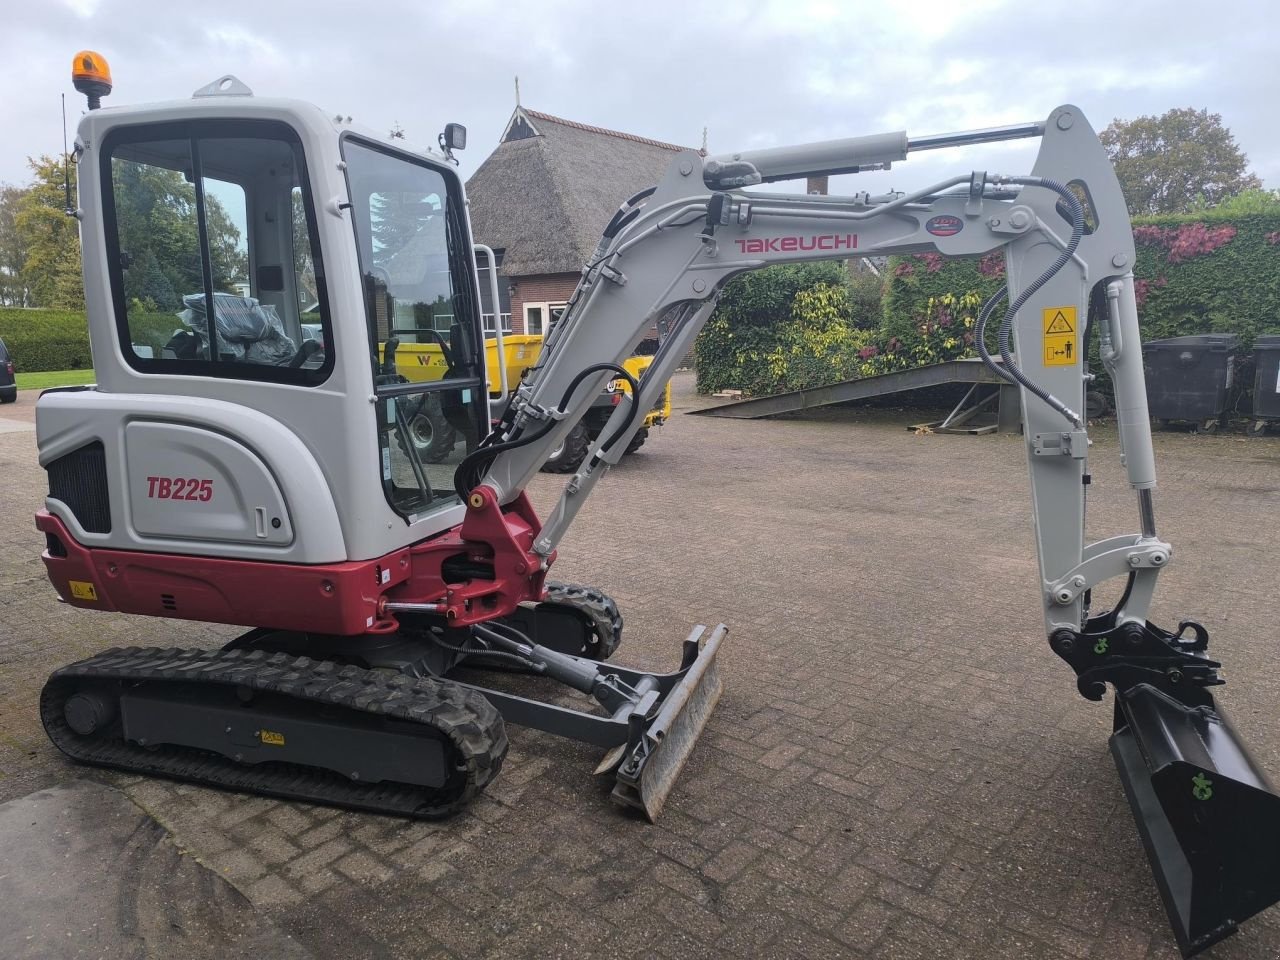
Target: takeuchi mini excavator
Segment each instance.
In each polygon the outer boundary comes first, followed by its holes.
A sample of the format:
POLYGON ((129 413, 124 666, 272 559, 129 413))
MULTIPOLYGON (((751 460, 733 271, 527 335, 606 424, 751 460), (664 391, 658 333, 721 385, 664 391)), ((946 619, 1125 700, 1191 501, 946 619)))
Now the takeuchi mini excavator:
POLYGON ((302 102, 257 98, 236 77, 221 77, 186 101, 96 110, 111 81, 101 56, 77 55, 74 80, 91 102, 75 140, 85 287, 97 385, 44 392, 37 405, 37 440, 50 491, 37 516, 49 578, 64 601, 82 608, 253 626, 220 650, 116 648, 54 671, 41 696, 42 719, 52 741, 73 760, 236 790, 407 816, 439 817, 458 811, 500 771, 508 721, 598 745, 617 801, 656 817, 722 689, 717 662, 726 628, 691 630, 669 674, 626 669, 608 661, 621 640, 622 616, 602 592, 548 579, 561 539, 590 493, 627 448, 731 277, 772 264, 906 253, 1005 257, 1008 285, 980 311, 976 342, 985 363, 1021 390, 1046 636, 1091 701, 1114 689, 1113 754, 1182 952, 1196 954, 1280 897, 1280 803, 1213 702, 1219 677, 1204 627, 1187 619, 1170 631, 1147 619, 1157 579, 1175 553, 1156 533, 1154 468, 1134 291, 1134 246, 1123 196, 1105 152, 1079 108, 1060 106, 1042 123, 919 138, 901 132, 716 156, 679 153, 660 182, 625 202, 608 224, 567 308, 495 423, 490 422, 477 268, 461 182, 450 160, 466 134, 452 123, 440 137, 441 152, 418 153, 302 102), (909 193, 802 196, 750 190, 763 183, 886 168, 918 151, 1036 136, 1040 152, 1030 173, 965 172, 909 193), (1086 344, 1095 336, 1114 389, 1123 468, 1135 493, 1135 529, 1086 544, 1083 520, 1091 468, 1084 409, 1086 344), (536 517, 524 489, 611 379, 629 386, 547 519, 536 517), (429 383, 400 376, 387 343, 390 329, 413 328, 441 345, 447 368, 429 383), (476 684, 488 669, 524 671, 586 695, 581 711, 476 684), (419 457, 406 416, 430 397, 460 436, 443 460, 419 457), (622 364, 659 318, 666 335, 638 381, 622 364), (1125 585, 1114 608, 1090 610, 1091 589, 1113 579, 1125 585))

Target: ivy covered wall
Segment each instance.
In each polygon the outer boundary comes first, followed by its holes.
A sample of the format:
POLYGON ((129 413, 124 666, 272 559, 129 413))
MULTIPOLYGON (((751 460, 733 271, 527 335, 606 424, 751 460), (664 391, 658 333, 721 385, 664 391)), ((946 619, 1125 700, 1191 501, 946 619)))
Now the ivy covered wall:
MULTIPOLYGON (((868 278, 853 280, 842 265, 827 263, 774 267, 738 278, 728 286, 718 308, 697 341, 698 389, 704 392, 736 387, 749 395, 765 395, 974 355, 973 328, 979 306, 1003 284, 1005 267, 1000 253, 977 260, 950 260, 934 253, 891 259, 881 282, 872 281, 882 296, 878 310, 867 306, 868 278)), ((1247 348, 1259 333, 1280 333, 1280 213, 1206 212, 1195 215, 1146 218, 1134 222, 1136 289, 1144 340, 1213 332, 1238 334, 1247 348)))

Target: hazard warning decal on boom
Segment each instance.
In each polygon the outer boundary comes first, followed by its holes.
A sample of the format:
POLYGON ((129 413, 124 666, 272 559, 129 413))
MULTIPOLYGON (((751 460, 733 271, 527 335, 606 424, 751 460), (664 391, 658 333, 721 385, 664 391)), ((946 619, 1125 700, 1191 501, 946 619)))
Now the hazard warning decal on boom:
POLYGON ((1044 326, 1044 366, 1073 365, 1078 361, 1077 316, 1077 308, 1073 306, 1045 308, 1043 312, 1044 326))

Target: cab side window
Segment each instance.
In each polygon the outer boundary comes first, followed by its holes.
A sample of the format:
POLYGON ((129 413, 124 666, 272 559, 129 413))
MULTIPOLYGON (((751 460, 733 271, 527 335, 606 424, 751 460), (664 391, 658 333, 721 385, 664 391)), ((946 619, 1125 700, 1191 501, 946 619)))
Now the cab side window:
POLYGON ((122 348, 129 363, 140 371, 316 383, 325 379, 333 363, 326 353, 328 321, 319 252, 301 148, 295 135, 283 123, 192 122, 126 129, 104 152, 108 248, 122 348))

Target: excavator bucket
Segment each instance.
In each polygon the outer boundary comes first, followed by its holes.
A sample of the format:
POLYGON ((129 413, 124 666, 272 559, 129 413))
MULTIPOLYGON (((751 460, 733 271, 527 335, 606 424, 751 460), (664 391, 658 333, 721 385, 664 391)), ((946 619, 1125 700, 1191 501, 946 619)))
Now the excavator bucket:
POLYGON ((1144 682, 1117 693, 1115 731, 1109 742, 1183 957, 1192 957, 1234 932, 1239 924, 1280 899, 1280 800, 1245 751, 1227 722, 1213 706, 1187 706, 1144 682))
POLYGON ((617 771, 612 798, 618 804, 639 809, 651 823, 656 820, 702 730, 719 700, 723 687, 716 657, 727 628, 720 624, 699 652, 698 629, 685 643, 685 659, 692 662, 680 682, 667 695, 657 715, 646 725, 640 717, 636 717, 636 735, 630 739, 617 771))

